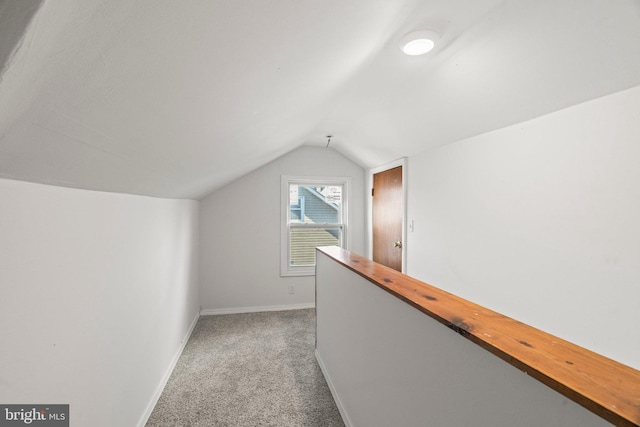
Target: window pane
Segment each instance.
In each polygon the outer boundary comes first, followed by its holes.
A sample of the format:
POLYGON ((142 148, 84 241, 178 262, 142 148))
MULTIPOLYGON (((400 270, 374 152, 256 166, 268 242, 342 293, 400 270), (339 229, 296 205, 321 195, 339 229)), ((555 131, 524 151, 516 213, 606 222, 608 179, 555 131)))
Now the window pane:
POLYGON ((289 186, 289 222, 294 223, 337 224, 342 223, 342 186, 310 186, 291 184, 289 186))
POLYGON ((342 247, 346 242, 346 222, 347 198, 350 179, 346 177, 332 177, 328 178, 318 177, 287 176, 281 176, 282 193, 281 198, 282 204, 281 252, 280 272, 282 276, 305 276, 314 274, 316 247, 321 246, 337 246, 342 247))
POLYGON ((341 246, 341 229, 337 228, 326 229, 322 228, 307 228, 291 227, 290 232, 290 265, 295 266, 310 266, 315 265, 315 248, 318 246, 341 246))

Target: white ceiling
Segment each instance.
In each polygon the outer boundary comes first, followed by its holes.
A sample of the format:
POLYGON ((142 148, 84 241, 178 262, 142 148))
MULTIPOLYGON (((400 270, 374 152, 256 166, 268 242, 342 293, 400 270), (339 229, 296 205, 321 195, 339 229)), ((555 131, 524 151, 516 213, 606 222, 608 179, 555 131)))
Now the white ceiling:
POLYGON ((331 146, 363 166, 372 167, 434 147, 522 121, 613 92, 640 85, 640 2, 636 0, 215 0, 0 0, 0 135, 0 176, 49 184, 163 197, 198 198, 303 144, 326 144, 326 134, 334 135, 331 146), (443 37, 433 52, 421 57, 407 57, 398 50, 398 39, 407 32, 424 26, 438 30, 443 37))

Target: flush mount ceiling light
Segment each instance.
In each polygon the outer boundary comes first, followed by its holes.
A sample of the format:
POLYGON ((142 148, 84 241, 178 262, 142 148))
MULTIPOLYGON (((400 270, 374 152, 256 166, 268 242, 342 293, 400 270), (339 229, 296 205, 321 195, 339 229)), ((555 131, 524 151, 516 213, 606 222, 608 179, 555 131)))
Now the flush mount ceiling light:
POLYGON ((406 54, 412 56, 422 55, 432 50, 435 45, 435 43, 439 38, 439 34, 432 30, 424 29, 410 32, 401 38, 400 45, 401 50, 406 54))

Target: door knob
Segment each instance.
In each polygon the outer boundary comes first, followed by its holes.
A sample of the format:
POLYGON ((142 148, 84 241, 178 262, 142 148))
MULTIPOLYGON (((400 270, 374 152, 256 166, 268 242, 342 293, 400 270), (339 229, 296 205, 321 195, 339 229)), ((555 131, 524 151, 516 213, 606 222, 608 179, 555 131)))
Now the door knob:
POLYGON ((395 248, 402 248, 402 242, 400 241, 398 241, 393 244, 394 249, 395 248))

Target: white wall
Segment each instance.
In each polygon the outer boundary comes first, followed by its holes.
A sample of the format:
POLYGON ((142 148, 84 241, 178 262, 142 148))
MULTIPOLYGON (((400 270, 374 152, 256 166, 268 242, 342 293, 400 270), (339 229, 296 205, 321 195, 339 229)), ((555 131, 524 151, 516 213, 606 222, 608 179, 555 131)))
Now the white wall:
POLYGON ((332 150, 321 147, 303 146, 228 185, 201 200, 200 207, 201 252, 200 273, 201 286, 200 294, 203 313, 256 310, 313 305, 315 300, 314 277, 280 277, 280 233, 281 216, 280 175, 325 176, 340 176, 351 177, 348 226, 348 243, 351 250, 363 254, 365 244, 364 169, 332 150), (295 284, 295 295, 288 294, 288 284, 295 284))
POLYGON ((415 232, 408 234, 408 274, 458 295, 636 368, 640 368, 640 235, 640 86, 523 123, 409 157, 408 220, 414 220, 415 232))
POLYGON ((347 427, 380 427, 457 426, 494 427, 512 426, 525 427, 588 427, 605 426, 609 423, 568 399, 409 305, 386 292, 324 255, 319 253, 317 285, 317 358, 326 376, 347 427))
POLYGON ((70 403, 71 425, 104 427, 141 425, 146 419, 169 368, 198 314, 197 261, 197 227, 198 201, 172 200, 79 190, 5 180, 0 181, 0 403, 70 403))

